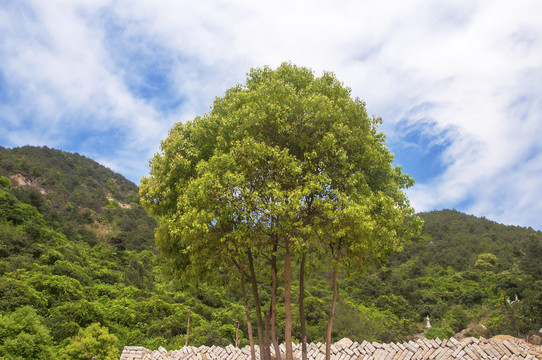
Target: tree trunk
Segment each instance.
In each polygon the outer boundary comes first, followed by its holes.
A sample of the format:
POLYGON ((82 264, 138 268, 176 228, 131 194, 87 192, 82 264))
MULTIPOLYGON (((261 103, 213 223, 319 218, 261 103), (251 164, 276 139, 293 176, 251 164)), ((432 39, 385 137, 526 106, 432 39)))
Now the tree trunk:
POLYGON ((339 249, 333 271, 333 295, 331 308, 328 323, 326 335, 326 355, 325 359, 330 360, 331 343, 332 329, 336 304, 338 296, 337 275, 338 268, 338 264, 340 259, 341 253, 340 249, 339 249))
POLYGON ((241 280, 241 289, 243 297, 245 310, 246 319, 247 325, 247 329, 250 347, 251 353, 251 360, 255 360, 256 358, 254 341, 253 336, 253 331, 250 318, 250 310, 248 305, 248 301, 246 292, 244 274, 243 266, 239 263, 239 269, 241 280))
POLYGON ((191 310, 190 308, 188 312, 187 327, 186 338, 185 343, 185 347, 188 346, 189 338, 189 334, 190 320, 191 310))
POLYGON ((292 324, 291 301, 291 255, 289 247, 289 241, 287 238, 285 241, 285 257, 284 274, 284 278, 285 318, 285 360, 293 360, 292 335, 292 324))
POLYGON ((265 360, 271 360, 271 354, 270 349, 271 351, 270 340, 270 324, 271 316, 270 312, 266 314, 265 313, 265 317, 264 321, 265 325, 264 344, 265 348, 264 347, 265 360))
POLYGON ((255 304, 257 323, 258 342, 260 349, 260 358, 265 359, 265 350, 263 329, 264 325, 263 323, 260 302, 258 292, 258 287, 255 274, 252 252, 248 248, 247 253, 249 261, 250 272, 252 287, 253 296, 255 304))
POLYGON ((271 257, 271 264, 272 286, 271 309, 271 336, 273 345, 275 349, 275 353, 276 359, 281 359, 280 350, 279 344, 276 335, 276 301, 277 293, 277 277, 276 254, 278 246, 278 241, 275 237, 275 241, 273 245, 273 253, 271 257))
POLYGON ((235 347, 239 347, 239 339, 238 335, 239 327, 239 321, 236 321, 236 330, 235 343, 235 347))
POLYGON ((302 255, 300 266, 299 281, 299 307, 300 325, 302 348, 302 360, 307 360, 307 342, 305 321, 304 306, 304 274, 305 268, 306 254, 305 251, 302 255))

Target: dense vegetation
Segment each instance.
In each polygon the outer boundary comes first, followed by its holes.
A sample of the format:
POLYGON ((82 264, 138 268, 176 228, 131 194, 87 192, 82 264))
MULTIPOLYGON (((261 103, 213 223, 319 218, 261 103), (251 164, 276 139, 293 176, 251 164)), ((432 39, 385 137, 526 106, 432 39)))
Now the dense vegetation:
MULTIPOLYGON (((226 345, 234 342, 236 320, 240 323, 241 346, 247 344, 242 299, 236 278, 228 272, 220 273, 222 285, 212 287, 204 283, 188 286, 170 276, 168 267, 162 264, 154 248, 153 234, 156 223, 139 205, 136 186, 119 175, 84 157, 47 148, 24 147, 12 149, 0 148, 0 357, 11 359, 85 358, 76 344, 93 343, 91 339, 101 339, 102 358, 115 358, 124 345, 176 348, 184 345, 189 308, 191 312, 189 344, 226 345)), ((426 316, 430 316, 433 327, 426 336, 446 337, 464 329, 475 335, 490 336, 498 333, 525 335, 537 331, 542 321, 542 233, 535 230, 502 225, 449 210, 420 214, 426 223, 422 235, 390 258, 387 266, 364 274, 353 272, 341 278, 339 284, 340 296, 333 333, 334 341, 346 336, 356 340, 399 341, 424 330, 426 316)), ((308 341, 323 341, 332 295, 329 272, 313 267, 307 275, 305 306, 308 341)), ((294 311, 294 337, 299 338, 299 323, 294 311)), ((283 324, 284 314, 278 312, 278 324, 283 324)))
POLYGON ((450 210, 444 210, 420 214, 425 222, 421 237, 405 246, 404 251, 392 255, 386 267, 362 276, 355 275, 345 280, 345 291, 358 302, 365 304, 370 303, 381 309, 387 309, 398 317, 417 322, 427 315, 431 318, 433 327, 426 335, 430 337, 449 337, 466 328, 470 335, 489 337, 500 333, 523 336, 538 332, 542 319, 542 233, 531 229, 502 225, 483 218, 478 218, 450 210), (358 291, 348 290, 348 285, 361 287, 358 291))

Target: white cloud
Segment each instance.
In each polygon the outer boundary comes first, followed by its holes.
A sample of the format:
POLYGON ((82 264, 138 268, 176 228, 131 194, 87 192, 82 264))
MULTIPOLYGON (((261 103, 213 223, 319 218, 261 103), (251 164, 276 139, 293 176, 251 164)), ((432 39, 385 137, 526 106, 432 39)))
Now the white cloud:
POLYGON ((542 35, 542 26, 534 14, 541 10, 539 4, 529 3, 492 2, 479 4, 472 15, 451 31, 441 31, 423 26, 423 21, 400 28, 408 31, 395 33, 385 44, 378 55, 376 61, 367 66, 378 69, 374 82, 382 78, 386 81, 374 96, 377 112, 392 103, 392 110, 386 113, 385 120, 394 122, 408 118, 410 107, 427 102, 435 105, 409 119, 413 122, 435 121, 451 145, 442 153, 442 161, 448 166, 441 176, 420 182, 410 193, 413 203, 418 210, 457 206, 476 215, 484 215, 504 222, 541 227, 538 215, 542 209, 542 205, 532 200, 540 192, 533 192, 533 183, 542 185, 542 173, 532 170, 533 162, 526 162, 532 152, 538 154, 541 150, 537 136, 542 129, 541 114, 542 91, 540 87, 541 49, 536 46, 542 35), (520 114, 511 110, 519 97, 525 99, 531 105, 525 111, 530 116, 522 120, 520 114), (394 68, 394 59, 398 59, 394 68))
MULTIPOLYGON (((126 141, 118 146, 120 150, 128 147, 133 155, 143 150, 145 154, 151 143, 156 143, 167 130, 169 125, 162 115, 143 99, 136 97, 124 83, 122 77, 122 69, 116 67, 104 46, 104 30, 91 22, 108 3, 104 1, 74 2, 45 2, 36 1, 25 4, 11 4, 10 21, 1 27, 7 35, 2 38, 2 52, 6 55, 2 67, 8 86, 19 92, 9 104, 4 104, 12 131, 6 138, 8 145, 41 144, 63 148, 75 142, 71 148, 78 147, 82 151, 93 152, 90 148, 104 146, 99 142, 87 143, 94 133, 119 133, 126 141)), ((115 159, 116 153, 109 153, 109 159, 120 164, 123 160, 115 159)), ((108 141, 103 137, 101 142, 108 141)))
POLYGON ((370 114, 382 116, 393 144, 407 147, 404 127, 422 132, 430 150, 438 144, 442 173, 432 178, 422 178, 409 193, 418 211, 449 206, 509 223, 542 227, 535 214, 542 212, 539 202, 542 179, 538 134, 542 133, 542 24, 538 18, 542 8, 537 1, 389 1, 279 1, 272 4, 249 1, 120 1, 104 0, 7 2, 0 4, 0 69, 11 94, 8 101, 0 102, 2 121, 9 125, 10 133, 2 138, 11 145, 23 145, 25 141, 63 148, 70 136, 83 134, 79 151, 105 163, 135 180, 145 173, 147 160, 174 121, 189 119, 208 110, 214 97, 243 79, 250 67, 268 65, 274 67, 286 60, 313 68, 317 73, 329 69, 367 103, 370 114), (106 142, 118 142, 107 147, 111 154, 98 149, 106 142))

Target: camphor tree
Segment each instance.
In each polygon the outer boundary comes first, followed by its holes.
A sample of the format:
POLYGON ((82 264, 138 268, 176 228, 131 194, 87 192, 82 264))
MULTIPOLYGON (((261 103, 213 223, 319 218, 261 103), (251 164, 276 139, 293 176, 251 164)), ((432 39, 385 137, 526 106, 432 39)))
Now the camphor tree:
POLYGON ((343 267, 363 267, 382 260, 393 251, 400 249, 402 239, 409 238, 419 231, 420 223, 402 190, 412 185, 413 181, 392 164, 393 158, 385 146, 385 136, 377 129, 380 119, 368 116, 363 102, 352 98, 350 92, 329 72, 318 78, 308 69, 285 63, 275 70, 266 67, 249 71, 246 83, 227 90, 224 96, 216 99, 210 112, 191 121, 175 124, 150 163, 150 176, 141 179, 140 193, 143 205, 161 220, 156 235, 158 249, 189 279, 214 275, 217 269, 235 269, 239 274, 250 336, 251 313, 256 317, 258 341, 262 359, 269 359, 271 343, 278 350, 276 327, 277 288, 280 281, 284 287, 284 299, 286 359, 292 359, 292 329, 291 286, 292 267, 299 266, 299 306, 304 359, 306 355, 303 306, 304 270, 307 261, 325 261, 334 271, 334 293, 327 338, 329 347, 332 322, 337 296, 337 272, 343 267), (266 312, 260 299, 261 291, 269 291, 270 303, 266 312), (249 309, 245 278, 251 290, 254 309, 249 309))

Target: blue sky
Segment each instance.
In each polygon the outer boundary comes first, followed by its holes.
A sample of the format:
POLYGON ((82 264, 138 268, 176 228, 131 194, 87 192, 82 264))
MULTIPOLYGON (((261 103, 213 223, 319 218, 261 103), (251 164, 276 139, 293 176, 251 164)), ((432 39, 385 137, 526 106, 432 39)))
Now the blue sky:
POLYGON ((415 0, 395 1, 339 0, 331 1, 293 0, 270 3, 240 0, 228 1, 74 0, 1 0, 0 13, 0 146, 44 145, 85 155, 138 182, 148 171, 147 163, 172 125, 208 111, 214 98, 243 80, 250 67, 275 66, 286 60, 313 69, 318 76, 325 70, 336 72, 337 77, 352 89, 352 94, 366 101, 369 114, 382 117, 389 147, 396 155, 396 163, 417 180, 415 186, 407 192, 416 211, 451 208, 504 223, 542 229, 542 20, 542 2, 535 0, 440 1, 415 0))

